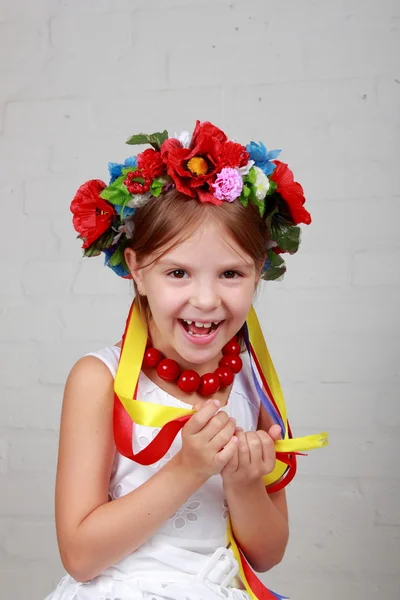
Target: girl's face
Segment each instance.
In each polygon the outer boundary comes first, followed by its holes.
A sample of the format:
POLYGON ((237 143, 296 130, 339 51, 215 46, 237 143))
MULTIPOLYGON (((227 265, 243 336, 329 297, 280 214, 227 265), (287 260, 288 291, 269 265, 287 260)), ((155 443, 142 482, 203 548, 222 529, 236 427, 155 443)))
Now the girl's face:
MULTIPOLYGON (((202 224, 191 237, 165 254, 149 266, 138 270, 133 250, 126 250, 126 258, 140 293, 147 296, 152 317, 149 327, 153 345, 169 358, 174 358, 184 368, 195 368, 200 374, 216 368, 216 359, 220 357, 221 349, 241 328, 250 309, 256 284, 259 278, 254 262, 219 225, 208 221, 202 224), (201 329, 196 328, 195 323, 207 324, 201 329)), ((145 262, 150 262, 151 256, 145 262)))

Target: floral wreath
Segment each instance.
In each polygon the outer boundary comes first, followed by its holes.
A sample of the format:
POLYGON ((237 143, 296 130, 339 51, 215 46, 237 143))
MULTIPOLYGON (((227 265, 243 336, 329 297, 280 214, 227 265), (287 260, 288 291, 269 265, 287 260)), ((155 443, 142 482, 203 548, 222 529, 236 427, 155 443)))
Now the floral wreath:
POLYGON ((176 137, 168 138, 168 131, 131 136, 126 143, 132 145, 149 144, 153 147, 127 159, 123 164, 109 163, 110 182, 107 186, 102 180, 90 180, 79 188, 71 204, 74 227, 83 243, 84 256, 98 256, 102 251, 105 255, 105 264, 122 277, 131 278, 123 253, 134 234, 133 213, 153 198, 159 197, 162 192, 174 187, 189 198, 196 198, 201 202, 210 202, 217 205, 238 199, 243 206, 247 206, 249 202, 258 207, 261 217, 266 223, 271 237, 266 252, 266 259, 262 271, 262 279, 271 280, 282 277, 287 268, 281 254, 297 252, 300 242, 300 223, 311 224, 311 216, 304 207, 305 199, 302 186, 294 180, 293 174, 286 164, 276 160, 282 150, 268 151, 263 143, 250 142, 246 147, 234 141, 229 140, 224 132, 209 122, 197 121, 193 134, 185 132, 176 137))

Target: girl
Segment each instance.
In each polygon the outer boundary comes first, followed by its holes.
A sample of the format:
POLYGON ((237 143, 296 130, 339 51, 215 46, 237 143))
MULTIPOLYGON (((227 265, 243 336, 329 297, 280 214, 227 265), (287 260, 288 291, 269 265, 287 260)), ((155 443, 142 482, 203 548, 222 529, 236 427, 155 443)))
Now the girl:
POLYGON ((110 185, 94 179, 80 187, 70 207, 87 257, 105 253, 106 263, 119 275, 133 279, 135 298, 122 341, 79 359, 67 379, 63 404, 56 491, 56 522, 60 555, 68 574, 46 600, 203 600, 280 597, 263 587, 250 568, 264 572, 282 561, 288 538, 288 516, 284 486, 296 471, 294 451, 324 445, 325 437, 312 436, 301 444, 293 445, 278 384, 251 306, 260 278, 272 279, 284 274, 283 251, 295 252, 299 244, 299 222, 310 223, 301 188, 286 165, 275 160, 280 151, 268 152, 262 143, 244 146, 228 140, 223 132, 210 123, 197 122, 193 135, 168 138, 167 132, 130 137, 128 144, 150 143, 152 147, 121 165, 110 163, 110 185))

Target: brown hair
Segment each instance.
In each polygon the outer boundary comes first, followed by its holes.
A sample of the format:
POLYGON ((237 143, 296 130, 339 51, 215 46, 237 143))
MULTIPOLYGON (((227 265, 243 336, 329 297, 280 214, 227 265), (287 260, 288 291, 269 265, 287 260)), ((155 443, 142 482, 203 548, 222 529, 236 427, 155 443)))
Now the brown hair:
MULTIPOLYGON (((209 203, 202 203, 181 193, 174 188, 156 198, 152 198, 147 204, 136 211, 132 219, 134 227, 133 239, 129 245, 135 253, 138 264, 142 267, 150 264, 191 236, 201 223, 209 218, 216 222, 228 232, 243 251, 253 258, 256 268, 260 270, 265 261, 267 244, 269 238, 268 229, 256 206, 249 203, 246 208, 237 200, 231 203, 225 202, 220 206, 209 203), (157 256, 152 262, 145 263, 147 257, 152 254, 157 256)), ((136 301, 143 318, 148 321, 151 314, 146 296, 140 296, 134 280, 134 286, 136 301)))

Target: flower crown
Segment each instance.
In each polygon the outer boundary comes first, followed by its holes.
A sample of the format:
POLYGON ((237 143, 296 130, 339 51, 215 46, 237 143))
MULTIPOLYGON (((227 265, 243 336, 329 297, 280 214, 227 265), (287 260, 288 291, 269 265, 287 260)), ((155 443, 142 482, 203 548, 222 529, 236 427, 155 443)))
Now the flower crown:
POLYGON ((281 254, 297 252, 300 241, 300 223, 311 224, 311 216, 304 207, 305 200, 302 186, 294 180, 293 174, 286 164, 276 160, 282 150, 268 151, 263 143, 250 142, 246 147, 234 141, 230 141, 222 130, 210 123, 197 121, 193 134, 184 131, 180 136, 169 138, 167 131, 150 134, 135 135, 127 140, 127 145, 149 144, 153 147, 127 159, 123 164, 109 163, 110 182, 108 186, 100 180, 90 180, 79 188, 71 204, 74 227, 83 243, 84 256, 98 256, 102 251, 105 255, 105 264, 125 279, 131 277, 124 258, 124 250, 129 244, 134 234, 132 215, 153 198, 159 197, 162 192, 174 187, 189 198, 196 198, 201 202, 210 202, 217 205, 238 200, 246 207, 249 202, 258 207, 261 218, 265 220, 270 234, 269 246, 266 250, 267 257, 263 269, 262 278, 268 280, 276 279, 284 274, 286 267, 281 254))

